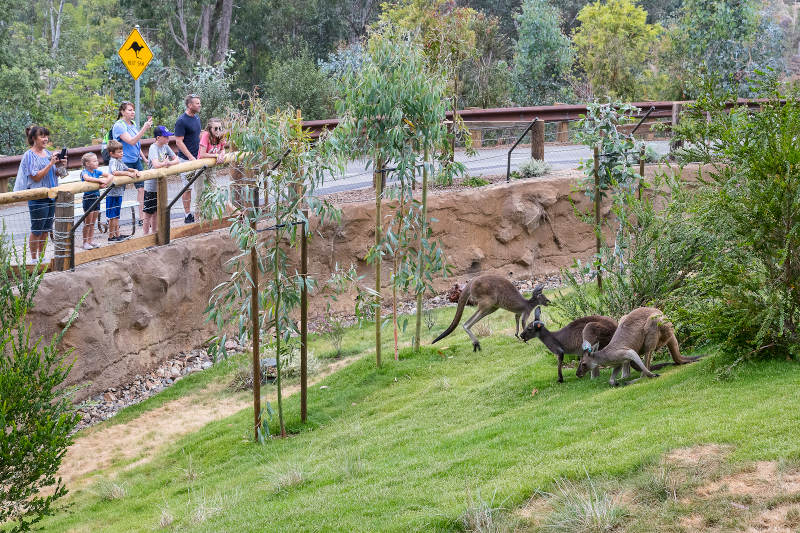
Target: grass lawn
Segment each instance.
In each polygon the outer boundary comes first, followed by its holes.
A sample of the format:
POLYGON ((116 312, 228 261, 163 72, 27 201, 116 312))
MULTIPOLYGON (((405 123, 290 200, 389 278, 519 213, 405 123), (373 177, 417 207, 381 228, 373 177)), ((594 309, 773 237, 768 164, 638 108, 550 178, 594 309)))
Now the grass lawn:
MULTIPOLYGON (((714 380, 710 358, 688 366, 665 368, 660 378, 613 389, 607 385, 608 370, 597 380, 577 379, 572 369, 565 369, 566 384, 556 384, 556 359, 537 340, 524 344, 513 338, 513 315, 499 311, 484 321, 494 333, 482 340, 483 351, 475 354, 462 328, 435 346, 425 346, 419 354, 405 349, 397 362, 386 343, 383 368, 377 369, 370 347, 371 327, 348 332, 343 348, 364 350, 364 357, 309 390, 309 424, 299 424, 299 397, 291 396, 285 403, 290 438, 259 445, 250 441, 251 409, 213 423, 171 445, 148 462, 71 493, 68 509, 44 523, 45 531, 207 531, 211 532, 280 531, 460 531, 464 512, 484 504, 510 515, 539 491, 554 491, 558 479, 630 480, 654 465, 672 448, 711 443, 731 446, 725 462, 738 465, 757 460, 800 461, 800 364, 778 361, 747 365, 727 381, 714 380)), ((424 339, 427 343, 451 321, 454 308, 436 311, 437 323, 424 339)), ((653 523, 639 519, 630 521, 629 530, 657 530, 653 523)), ((331 350, 326 339, 315 339, 310 348, 318 354, 331 350)), ((219 371, 194 380, 224 379, 230 373, 219 371)), ((126 421, 148 408, 145 404, 122 415, 126 421)), ((384 340, 391 338, 391 328, 384 329, 384 340)), ((402 339, 408 345, 411 326, 402 339)), ((161 394, 176 395, 177 387, 161 394)))

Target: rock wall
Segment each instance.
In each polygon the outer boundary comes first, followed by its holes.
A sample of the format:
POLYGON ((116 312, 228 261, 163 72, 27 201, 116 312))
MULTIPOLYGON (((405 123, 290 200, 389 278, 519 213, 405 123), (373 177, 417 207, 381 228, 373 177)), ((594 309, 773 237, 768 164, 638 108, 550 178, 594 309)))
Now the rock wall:
MULTIPOLYGON (((210 234, 174 241, 169 245, 79 266, 76 271, 46 274, 29 317, 35 334, 50 336, 63 326, 82 295, 87 294, 76 321, 63 339, 66 347, 73 348, 76 360, 69 382, 87 384, 79 398, 131 381, 135 375, 145 373, 172 354, 197 348, 215 332, 203 314, 213 287, 227 278, 225 263, 237 250, 224 229, 210 234)), ((435 282, 438 291, 485 271, 522 279, 551 272, 572 264, 575 258, 586 258, 593 252, 595 239, 592 227, 575 218, 574 208, 589 212, 590 204, 583 194, 574 192, 576 172, 566 172, 548 178, 431 194, 429 204, 433 232, 443 243, 450 264, 454 266, 453 277, 435 282)), ((322 283, 337 263, 345 267, 354 262, 365 277, 365 283, 374 283, 373 268, 362 260, 368 247, 374 240, 375 202, 344 204, 341 223, 320 225, 312 221, 313 238, 309 245, 309 271, 322 283)), ((310 314, 323 307, 321 295, 310 298, 310 314)), ((353 308, 347 298, 339 298, 340 309, 353 308)))

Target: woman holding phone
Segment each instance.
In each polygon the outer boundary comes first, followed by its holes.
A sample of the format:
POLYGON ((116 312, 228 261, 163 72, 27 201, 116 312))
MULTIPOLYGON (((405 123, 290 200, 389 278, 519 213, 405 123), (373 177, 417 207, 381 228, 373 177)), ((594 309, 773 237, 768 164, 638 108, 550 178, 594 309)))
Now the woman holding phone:
MULTIPOLYGON (((20 165, 15 183, 14 190, 19 191, 30 189, 54 187, 58 185, 58 179, 55 170, 55 165, 60 162, 66 166, 66 159, 60 160, 58 153, 51 152, 45 148, 49 143, 49 130, 44 127, 35 125, 25 129, 28 143, 31 148, 24 153, 20 165)), ((29 245, 31 256, 34 261, 44 254, 46 240, 48 233, 52 230, 55 212, 55 200, 46 198, 28 201, 31 224, 31 233, 29 245)))
MULTIPOLYGON (((136 115, 134 104, 128 101, 124 101, 119 105, 118 119, 112 127, 112 137, 123 144, 123 156, 122 161, 128 168, 140 171, 145 170, 146 155, 141 150, 141 139, 146 131, 153 125, 153 117, 149 117, 140 130, 135 123, 136 115)), ((135 182, 134 185, 137 190, 137 199, 139 203, 139 222, 141 226, 143 216, 144 194, 144 182, 135 182)))

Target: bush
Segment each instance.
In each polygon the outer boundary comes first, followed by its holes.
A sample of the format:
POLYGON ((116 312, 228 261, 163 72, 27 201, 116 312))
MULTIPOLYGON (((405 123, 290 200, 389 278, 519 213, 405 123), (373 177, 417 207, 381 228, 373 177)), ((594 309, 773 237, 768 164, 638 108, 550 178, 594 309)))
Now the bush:
POLYGON ((68 492, 57 475, 63 455, 72 441, 71 435, 80 418, 70 400, 71 389, 62 388, 72 366, 66 360, 69 354, 59 348, 63 333, 54 336, 48 345, 30 338, 30 326, 24 322, 43 276, 42 271, 32 274, 23 271, 16 275, 10 267, 12 257, 16 255, 2 231, 0 235, 0 399, 0 427, 3 431, 0 441, 0 524, 11 523, 11 531, 28 531, 34 523, 55 512, 54 503, 68 492), (52 486, 52 492, 42 496, 41 490, 52 486))
MULTIPOLYGON (((617 319, 639 306, 653 306, 661 308, 672 318, 669 311, 683 305, 677 291, 702 269, 702 262, 711 240, 707 234, 690 221, 688 213, 691 196, 680 181, 672 180, 663 184, 665 191, 656 193, 656 198, 637 200, 633 194, 627 195, 626 212, 616 206, 615 211, 621 222, 624 246, 603 246, 598 263, 603 273, 603 292, 597 291, 594 283, 583 283, 587 279, 597 274, 586 265, 572 272, 564 271, 562 275, 569 290, 561 294, 554 304, 562 309, 569 320, 592 314, 612 316, 617 319), (656 204, 667 204, 661 209, 657 209, 656 204)), ((662 183, 660 179, 655 184, 657 192, 662 183)))
POLYGON ((800 129, 800 94, 797 90, 783 91, 772 76, 761 78, 759 96, 765 99, 760 112, 752 113, 745 107, 726 111, 725 104, 736 93, 719 93, 719 84, 709 83, 705 97, 689 110, 677 131, 679 139, 686 141, 692 159, 712 165, 705 173, 689 207, 694 216, 692 223, 710 237, 701 270, 689 279, 682 293, 683 306, 680 311, 696 337, 719 346, 723 352, 742 360, 757 356, 800 357, 800 153, 797 149, 797 133, 800 129))
POLYGON ((550 164, 542 160, 531 159, 519 167, 520 168, 511 175, 516 179, 528 179, 545 175, 551 171, 552 167, 550 164))
POLYGON ((318 67, 308 51, 302 52, 299 56, 289 57, 282 61, 275 62, 266 75, 264 95, 274 109, 284 109, 291 107, 301 110, 303 119, 309 120, 326 119, 335 116, 334 109, 334 89, 332 81, 318 67))
POLYGON ((478 176, 470 176, 465 179, 462 184, 468 187, 476 188, 477 187, 481 187, 489 184, 489 181, 478 176))

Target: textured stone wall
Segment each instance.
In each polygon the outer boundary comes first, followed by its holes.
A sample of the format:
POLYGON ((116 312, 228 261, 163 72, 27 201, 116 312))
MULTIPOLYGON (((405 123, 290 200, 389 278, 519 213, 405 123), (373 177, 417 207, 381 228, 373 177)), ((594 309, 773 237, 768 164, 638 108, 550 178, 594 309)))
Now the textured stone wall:
MULTIPOLYGON (((215 332, 205 320, 204 311, 212 288, 226 278, 224 264, 237 250, 223 231, 175 241, 169 245, 80 266, 76 271, 46 274, 30 316, 35 334, 51 335, 63 325, 83 294, 88 293, 77 320, 64 338, 65 345, 75 349, 76 362, 69 380, 87 384, 80 397, 130 381, 137 374, 144 373, 172 354, 198 347, 215 332)), ((576 172, 546 178, 431 195, 429 213, 437 221, 431 224, 436 237, 441 238, 450 263, 454 266, 453 277, 435 282, 439 291, 482 272, 492 272, 520 279, 551 272, 572 264, 575 258, 587 258, 594 250, 593 228, 575 218, 574 207, 588 211, 591 205, 582 194, 574 192, 576 172)), ((372 267, 362 260, 368 247, 374 240, 374 202, 345 204, 340 224, 320 226, 312 221, 314 237, 309 246, 310 272, 323 282, 337 263, 344 268, 354 262, 369 284, 374 280, 372 267)), ((310 315, 323 306, 320 295, 310 298, 310 315)), ((339 309, 353 308, 347 298, 340 298, 339 309)))

